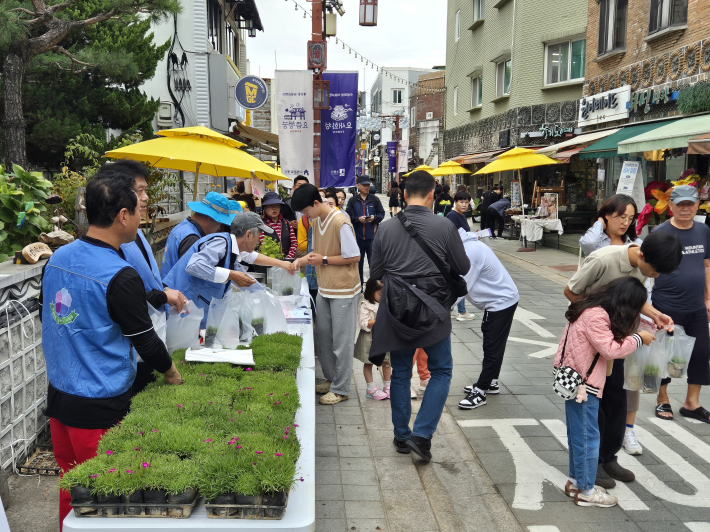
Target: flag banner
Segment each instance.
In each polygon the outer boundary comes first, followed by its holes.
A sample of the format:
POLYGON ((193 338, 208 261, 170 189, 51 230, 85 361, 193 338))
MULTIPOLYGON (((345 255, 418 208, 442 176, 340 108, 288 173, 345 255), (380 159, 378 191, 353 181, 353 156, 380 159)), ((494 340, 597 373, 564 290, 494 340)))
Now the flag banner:
POLYGON ((299 175, 306 176, 313 184, 313 74, 309 71, 296 71, 276 70, 275 75, 276 95, 275 95, 280 157, 280 171, 292 180, 299 175))
POLYGON ((358 80, 358 72, 325 72, 322 79, 330 82, 330 110, 321 112, 321 157, 320 184, 321 188, 334 187, 350 187, 355 186, 356 125, 357 114, 358 80))
POLYGON ((389 172, 393 174, 396 173, 397 161, 397 141, 391 141, 387 143, 387 153, 389 161, 389 172))
POLYGON ((399 141, 398 152, 398 171, 400 174, 407 173, 408 169, 408 140, 399 141))

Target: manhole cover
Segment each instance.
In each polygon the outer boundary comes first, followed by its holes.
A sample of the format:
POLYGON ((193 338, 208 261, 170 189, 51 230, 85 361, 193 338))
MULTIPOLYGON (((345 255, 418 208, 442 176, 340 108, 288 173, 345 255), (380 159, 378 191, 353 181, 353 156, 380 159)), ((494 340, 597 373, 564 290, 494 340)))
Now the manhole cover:
POLYGON ((578 267, 577 265, 562 265, 560 266, 550 266, 550 267, 559 271, 568 272, 570 272, 577 271, 578 267))

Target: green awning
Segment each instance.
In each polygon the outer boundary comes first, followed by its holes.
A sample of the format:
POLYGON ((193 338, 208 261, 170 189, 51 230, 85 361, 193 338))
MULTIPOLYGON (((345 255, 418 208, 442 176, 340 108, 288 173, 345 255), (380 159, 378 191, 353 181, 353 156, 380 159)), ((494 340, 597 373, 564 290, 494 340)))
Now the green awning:
POLYGON ((617 147, 620 142, 659 128, 670 124, 671 122, 665 121, 660 122, 653 122, 625 127, 615 133, 600 140, 590 145, 579 152, 580 160, 613 157, 617 155, 617 147))
POLYGON ((680 119, 664 126, 642 134, 619 143, 617 151, 620 154, 687 147, 689 140, 702 134, 710 132, 710 115, 701 115, 680 119))

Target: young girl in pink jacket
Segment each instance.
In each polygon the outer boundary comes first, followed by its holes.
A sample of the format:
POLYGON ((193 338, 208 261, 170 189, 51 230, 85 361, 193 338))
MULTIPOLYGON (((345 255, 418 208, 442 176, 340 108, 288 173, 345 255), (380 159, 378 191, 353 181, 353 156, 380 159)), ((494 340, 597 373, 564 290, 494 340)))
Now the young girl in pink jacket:
POLYGON ((554 364, 555 368, 562 365, 571 367, 586 379, 586 384, 582 384, 576 400, 566 400, 565 406, 569 453, 569 478, 564 491, 579 506, 611 507, 617 504, 617 498, 608 494, 603 488, 594 485, 597 471, 600 437, 598 426, 599 401, 602 396, 606 377, 606 360, 626 357, 643 344, 648 345, 654 338, 652 334, 644 331, 637 333, 641 309, 647 298, 646 290, 638 278, 626 277, 614 281, 575 300, 570 306, 565 315, 569 323, 560 343, 554 364), (597 353, 599 358, 594 362, 597 353))

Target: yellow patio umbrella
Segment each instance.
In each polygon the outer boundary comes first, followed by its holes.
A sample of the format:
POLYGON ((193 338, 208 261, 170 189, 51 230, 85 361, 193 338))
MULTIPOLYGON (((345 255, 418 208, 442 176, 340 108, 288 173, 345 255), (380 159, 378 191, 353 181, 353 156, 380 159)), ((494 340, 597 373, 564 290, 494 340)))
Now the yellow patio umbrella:
POLYGON ((264 181, 291 180, 286 175, 236 147, 241 143, 206 128, 181 128, 182 130, 166 130, 159 132, 168 136, 142 142, 107 152, 104 157, 116 159, 129 159, 139 161, 157 168, 195 172, 195 184, 193 192, 193 201, 197 196, 197 185, 199 174, 202 173, 216 177, 234 177, 247 178, 256 177, 264 181), (186 130, 198 130, 192 132, 186 130))
POLYGON ((423 170, 431 173, 433 170, 433 168, 427 165, 420 165, 411 171, 402 175, 405 177, 408 176, 413 172, 423 170))
POLYGON ((212 130, 203 126, 196 126, 192 127, 180 128, 162 130, 157 133, 158 136, 169 137, 184 137, 188 136, 208 139, 223 143, 234 148, 239 148, 246 145, 246 144, 212 130))
POLYGON ((432 176, 438 177, 450 175, 471 174, 472 172, 453 160, 442 163, 437 169, 430 172, 432 176))
POLYGON ((556 164, 560 162, 545 155, 537 153, 533 150, 522 148, 514 148, 499 155, 497 159, 488 164, 474 174, 486 174, 504 171, 517 170, 532 167, 556 164))

